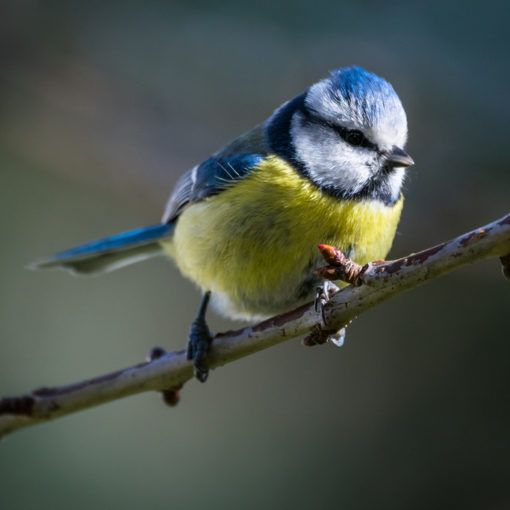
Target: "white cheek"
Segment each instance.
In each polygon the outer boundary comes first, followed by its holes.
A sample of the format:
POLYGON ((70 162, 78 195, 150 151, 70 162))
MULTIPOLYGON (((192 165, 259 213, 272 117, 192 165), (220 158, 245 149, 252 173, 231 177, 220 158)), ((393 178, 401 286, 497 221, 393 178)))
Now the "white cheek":
POLYGON ((389 177, 388 178, 388 183, 391 191, 391 195, 394 200, 397 200, 400 195, 401 190, 402 186, 405 176, 405 168, 394 168, 389 177))
POLYGON ((296 115, 292 122, 291 130, 297 156, 304 164, 312 180, 321 186, 331 186, 345 190, 352 193, 358 192, 372 175, 370 168, 366 165, 367 159, 365 154, 361 151, 354 149, 344 142, 338 135, 327 128, 318 126, 310 127, 303 125, 300 117, 296 115))

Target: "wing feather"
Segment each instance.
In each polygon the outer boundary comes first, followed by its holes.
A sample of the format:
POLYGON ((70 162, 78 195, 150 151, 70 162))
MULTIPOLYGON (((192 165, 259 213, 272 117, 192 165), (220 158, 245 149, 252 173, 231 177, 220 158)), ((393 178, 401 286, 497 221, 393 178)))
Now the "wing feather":
POLYGON ((196 203, 221 192, 250 173, 256 166, 269 152, 264 135, 264 125, 259 125, 249 132, 242 135, 199 165, 195 166, 180 177, 167 203, 162 220, 163 223, 168 223, 176 219, 189 204, 196 203))

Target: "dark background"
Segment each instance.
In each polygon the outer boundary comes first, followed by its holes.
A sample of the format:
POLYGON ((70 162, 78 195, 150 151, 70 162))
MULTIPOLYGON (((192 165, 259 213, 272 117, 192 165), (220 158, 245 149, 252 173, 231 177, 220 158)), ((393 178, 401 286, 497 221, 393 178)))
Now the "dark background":
MULTIPOLYGON (((382 75, 393 84, 407 109, 410 135, 407 149, 416 161, 406 186, 406 205, 392 254, 398 256, 427 247, 500 217, 509 211, 509 9, 506 2, 303 1, 253 2, 47 2, 13 0, 0 6, 0 214, 1 240, 0 321, 0 394, 14 395, 42 385, 63 384, 136 363, 154 345, 181 349, 199 300, 198 293, 167 260, 154 260, 96 279, 74 279, 63 273, 25 271, 24 265, 34 259, 95 238, 158 221, 176 177, 230 139, 267 117, 274 108, 335 68, 356 64, 382 75)), ((456 272, 367 312, 350 327, 345 347, 303 348, 296 339, 213 372, 207 385, 187 384, 178 408, 165 408, 157 394, 143 394, 12 434, 0 444, 0 505, 1 509, 86 508, 212 509, 306 508, 387 509, 452 508, 497 510, 509 507, 509 323, 510 287, 494 259, 456 272)), ((215 332, 236 325, 210 316, 215 332)))

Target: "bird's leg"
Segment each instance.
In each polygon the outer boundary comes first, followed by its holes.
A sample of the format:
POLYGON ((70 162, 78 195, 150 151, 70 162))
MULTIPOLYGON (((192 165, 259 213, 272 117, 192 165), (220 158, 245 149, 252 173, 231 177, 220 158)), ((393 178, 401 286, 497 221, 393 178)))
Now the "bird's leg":
POLYGON ((343 327, 337 331, 333 329, 327 329, 327 323, 325 319, 323 309, 327 301, 323 302, 324 298, 322 292, 324 288, 320 287, 317 290, 317 296, 315 302, 316 311, 320 308, 323 319, 324 329, 320 324, 316 324, 310 333, 302 341, 303 345, 310 346, 320 345, 329 342, 338 347, 342 347, 345 341, 347 327, 352 323, 352 319, 343 327))
POLYGON ((196 317, 191 326, 187 347, 187 359, 193 360, 195 369, 194 370, 195 377, 201 382, 206 382, 209 371, 205 361, 212 341, 212 336, 206 323, 205 316, 210 297, 210 290, 203 295, 196 317))
MULTIPOLYGON (((325 329, 319 326, 311 332, 303 341, 304 345, 310 346, 322 344, 328 341, 339 347, 343 345, 345 338, 346 330, 346 326, 337 331, 325 329)), ((314 305, 316 313, 320 310, 322 318, 323 324, 327 329, 327 322, 324 311, 325 305, 329 302, 330 296, 340 290, 339 287, 329 280, 325 280, 323 286, 317 287, 314 305)))
POLYGON ((324 280, 323 286, 317 287, 316 292, 314 303, 314 307, 316 312, 320 311, 324 325, 327 325, 326 316, 325 318, 324 309, 325 305, 329 302, 331 296, 339 290, 339 287, 329 280, 324 280))
POLYGON ((324 285, 317 288, 315 300, 315 310, 318 312, 320 310, 324 327, 319 326, 312 331, 302 342, 306 345, 315 345, 324 343, 328 341, 339 347, 342 346, 345 340, 347 325, 337 331, 327 329, 327 322, 325 314, 325 307, 329 300, 332 294, 336 293, 339 289, 331 280, 341 280, 357 287, 363 283, 363 275, 369 265, 362 266, 345 256, 339 249, 329 245, 320 244, 318 247, 323 257, 329 265, 316 270, 315 274, 324 278, 324 285))

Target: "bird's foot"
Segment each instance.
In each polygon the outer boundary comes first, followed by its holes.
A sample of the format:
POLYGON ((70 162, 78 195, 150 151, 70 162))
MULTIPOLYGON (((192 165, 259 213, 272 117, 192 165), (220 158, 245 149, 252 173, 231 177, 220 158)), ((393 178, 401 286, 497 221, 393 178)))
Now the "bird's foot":
POLYGON ((333 329, 327 329, 328 324, 325 314, 325 306, 329 301, 331 296, 339 290, 337 286, 329 280, 325 280, 323 286, 317 288, 314 304, 316 313, 320 311, 324 328, 320 325, 316 325, 308 336, 303 340, 303 344, 307 346, 321 345, 328 341, 337 346, 341 346, 343 344, 345 337, 345 327, 337 331, 333 329))
POLYGON ((205 319, 205 314, 210 296, 210 292, 206 292, 203 297, 199 310, 196 317, 191 326, 190 332, 187 345, 187 359, 193 360, 194 366, 194 376, 201 382, 205 382, 208 377, 209 369, 206 363, 206 359, 213 338, 210 332, 205 319))
MULTIPOLYGON (((317 290, 314 304, 316 312, 321 311, 322 322, 326 329, 328 325, 325 310, 326 305, 329 301, 331 296, 340 289, 331 280, 340 280, 345 282, 354 286, 359 286, 363 284, 363 276, 369 265, 362 266, 345 256, 339 249, 329 245, 319 245, 318 247, 328 266, 322 267, 316 270, 315 274, 324 278, 324 286, 316 288, 317 290)), ((324 343, 327 341, 338 347, 344 345, 346 334, 346 328, 351 322, 337 331, 325 329, 318 325, 302 342, 306 345, 315 345, 324 343)))
POLYGON ((320 324, 316 324, 310 333, 303 339, 302 343, 306 346, 310 346, 321 345, 327 342, 331 343, 337 347, 342 347, 345 341, 347 327, 352 321, 348 324, 337 331, 333 330, 323 329, 320 324))
POLYGON ((331 335, 329 335, 328 340, 331 343, 337 347, 342 347, 345 341, 346 333, 346 328, 348 327, 343 327, 335 333, 331 335))
POLYGON ((187 345, 187 359, 193 360, 194 366, 194 376, 201 382, 205 382, 208 377, 209 370, 206 364, 206 358, 209 351, 212 338, 208 327, 204 318, 197 317, 191 327, 187 345))
POLYGON ((363 284, 363 276, 369 265, 362 266, 345 256, 339 249, 329 245, 319 245, 318 247, 323 257, 329 265, 316 269, 315 274, 327 280, 340 280, 345 282, 354 286, 359 286, 363 284))
POLYGON ((322 321, 326 327, 327 322, 324 311, 326 305, 329 301, 331 296, 339 290, 339 287, 329 280, 325 280, 323 286, 317 287, 316 292, 314 303, 314 307, 316 312, 321 312, 322 321))

